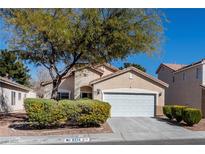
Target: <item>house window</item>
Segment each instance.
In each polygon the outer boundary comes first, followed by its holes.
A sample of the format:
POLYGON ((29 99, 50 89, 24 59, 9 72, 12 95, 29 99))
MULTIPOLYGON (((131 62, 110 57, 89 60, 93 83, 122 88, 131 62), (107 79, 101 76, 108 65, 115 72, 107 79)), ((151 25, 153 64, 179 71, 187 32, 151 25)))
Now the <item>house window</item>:
POLYGON ((185 73, 183 73, 183 80, 185 80, 185 73))
POLYGON ((16 93, 12 91, 11 94, 11 105, 15 105, 16 103, 16 93))
POLYGON ((90 92, 81 92, 81 98, 88 98, 92 99, 92 93, 90 92))
POLYGON ((68 92, 58 92, 58 99, 70 99, 70 93, 68 92))
POLYGON ((200 77, 200 69, 198 68, 196 68, 196 79, 199 79, 200 77))
POLYGON ((21 98, 21 93, 18 93, 18 99, 20 102, 21 98))
POLYGON ((174 75, 172 79, 173 83, 175 82, 175 78, 174 75))

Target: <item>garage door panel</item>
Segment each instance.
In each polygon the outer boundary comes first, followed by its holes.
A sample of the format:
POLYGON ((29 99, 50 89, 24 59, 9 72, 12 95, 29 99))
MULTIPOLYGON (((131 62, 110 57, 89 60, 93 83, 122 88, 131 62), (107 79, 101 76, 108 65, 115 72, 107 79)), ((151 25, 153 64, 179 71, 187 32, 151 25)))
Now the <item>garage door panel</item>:
POLYGON ((116 93, 105 93, 104 96, 104 101, 106 101, 110 103, 112 107, 111 109, 111 113, 113 117, 121 116, 128 117, 137 116, 146 117, 150 117, 154 116, 154 106, 155 98, 153 94, 148 95, 146 94, 134 94, 116 93))

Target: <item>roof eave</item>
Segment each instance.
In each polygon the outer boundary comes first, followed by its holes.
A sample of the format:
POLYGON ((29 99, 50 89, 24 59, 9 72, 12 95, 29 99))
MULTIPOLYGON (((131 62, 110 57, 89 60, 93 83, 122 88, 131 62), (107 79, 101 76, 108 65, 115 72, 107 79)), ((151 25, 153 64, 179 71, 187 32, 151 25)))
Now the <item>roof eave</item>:
POLYGON ((191 65, 189 65, 186 67, 184 67, 175 71, 174 73, 177 73, 191 68, 194 67, 198 66, 203 64, 202 60, 201 62, 195 63, 191 65))
POLYGON ((138 73, 139 73, 144 76, 161 85, 167 88, 170 86, 166 83, 158 79, 156 79, 150 75, 147 74, 141 71, 136 68, 132 67, 130 67, 128 68, 122 70, 121 69, 119 73, 116 73, 105 78, 96 80, 97 81, 91 81, 90 84, 92 85, 97 83, 102 82, 106 80, 116 76, 127 72, 132 70, 138 73))
POLYGON ((0 82, 2 82, 3 83, 17 88, 28 91, 32 90, 34 89, 31 89, 22 85, 18 85, 14 83, 12 83, 8 81, 2 80, 0 78, 0 82))
POLYGON ((163 65, 164 66, 167 68, 168 68, 174 72, 177 71, 172 68, 167 66, 166 64, 162 63, 161 63, 158 68, 156 72, 155 72, 157 75, 163 65))

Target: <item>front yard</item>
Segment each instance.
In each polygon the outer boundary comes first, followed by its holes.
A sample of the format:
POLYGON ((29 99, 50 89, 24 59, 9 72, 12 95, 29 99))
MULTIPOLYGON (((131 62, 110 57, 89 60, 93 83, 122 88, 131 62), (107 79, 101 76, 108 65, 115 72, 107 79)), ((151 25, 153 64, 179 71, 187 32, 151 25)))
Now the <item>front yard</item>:
POLYGON ((64 100, 58 101, 47 99, 25 99, 24 105, 26 113, 20 113, 0 114, 0 136, 30 136, 55 135, 78 134, 83 134, 108 133, 113 132, 109 126, 106 121, 110 116, 110 111, 111 107, 108 103, 100 101, 87 99, 72 100, 64 100))
MULTIPOLYGON (((124 128, 126 124, 128 128, 122 130, 125 134, 129 133, 132 127, 136 128, 130 133, 137 134, 147 129, 150 130, 156 130, 160 129, 163 125, 166 133, 166 129, 170 127, 177 132, 178 128, 185 131, 184 127, 188 130, 197 131, 205 131, 205 119, 201 119, 201 114, 198 110, 180 106, 164 106, 164 114, 167 116, 152 118, 129 117, 125 118, 114 118, 115 120, 119 120, 118 123, 110 121, 112 122, 111 128, 106 120, 110 117, 110 110, 111 106, 107 103, 94 100, 79 100, 71 101, 65 100, 57 102, 52 100, 38 99, 27 99, 25 102, 25 108, 27 113, 20 113, 0 114, 0 136, 36 136, 59 135, 84 134, 89 134, 112 133, 113 125, 115 129, 121 129, 117 127, 124 128), (153 123, 153 125, 146 125, 147 120, 153 123), (130 122, 128 124, 122 119, 126 119, 130 122), (135 125, 133 120, 135 120, 138 126, 133 126, 135 125), (139 131, 140 127, 143 129, 139 131), (154 124, 155 126, 152 128, 154 124)), ((158 132, 159 134, 161 130, 158 132)))
POLYGON ((85 128, 69 125, 64 125, 59 128, 45 129, 32 129, 26 126, 25 124, 27 121, 27 117, 25 113, 12 113, 10 114, 4 115, 0 115, 0 136, 37 136, 56 135, 60 135, 79 134, 84 134, 107 133, 112 133, 112 130, 108 124, 109 123, 105 123, 103 124, 99 127, 91 127, 85 128))

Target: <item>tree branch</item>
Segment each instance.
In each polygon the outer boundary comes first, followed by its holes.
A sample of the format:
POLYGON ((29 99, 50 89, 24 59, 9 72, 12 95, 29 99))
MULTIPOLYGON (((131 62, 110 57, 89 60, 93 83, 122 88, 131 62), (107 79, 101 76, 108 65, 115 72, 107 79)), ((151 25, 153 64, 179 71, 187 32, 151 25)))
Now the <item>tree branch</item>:
POLYGON ((67 74, 69 70, 73 67, 80 58, 81 57, 83 53, 81 51, 81 53, 74 57, 74 59, 72 63, 66 67, 62 74, 60 76, 61 78, 67 74))

